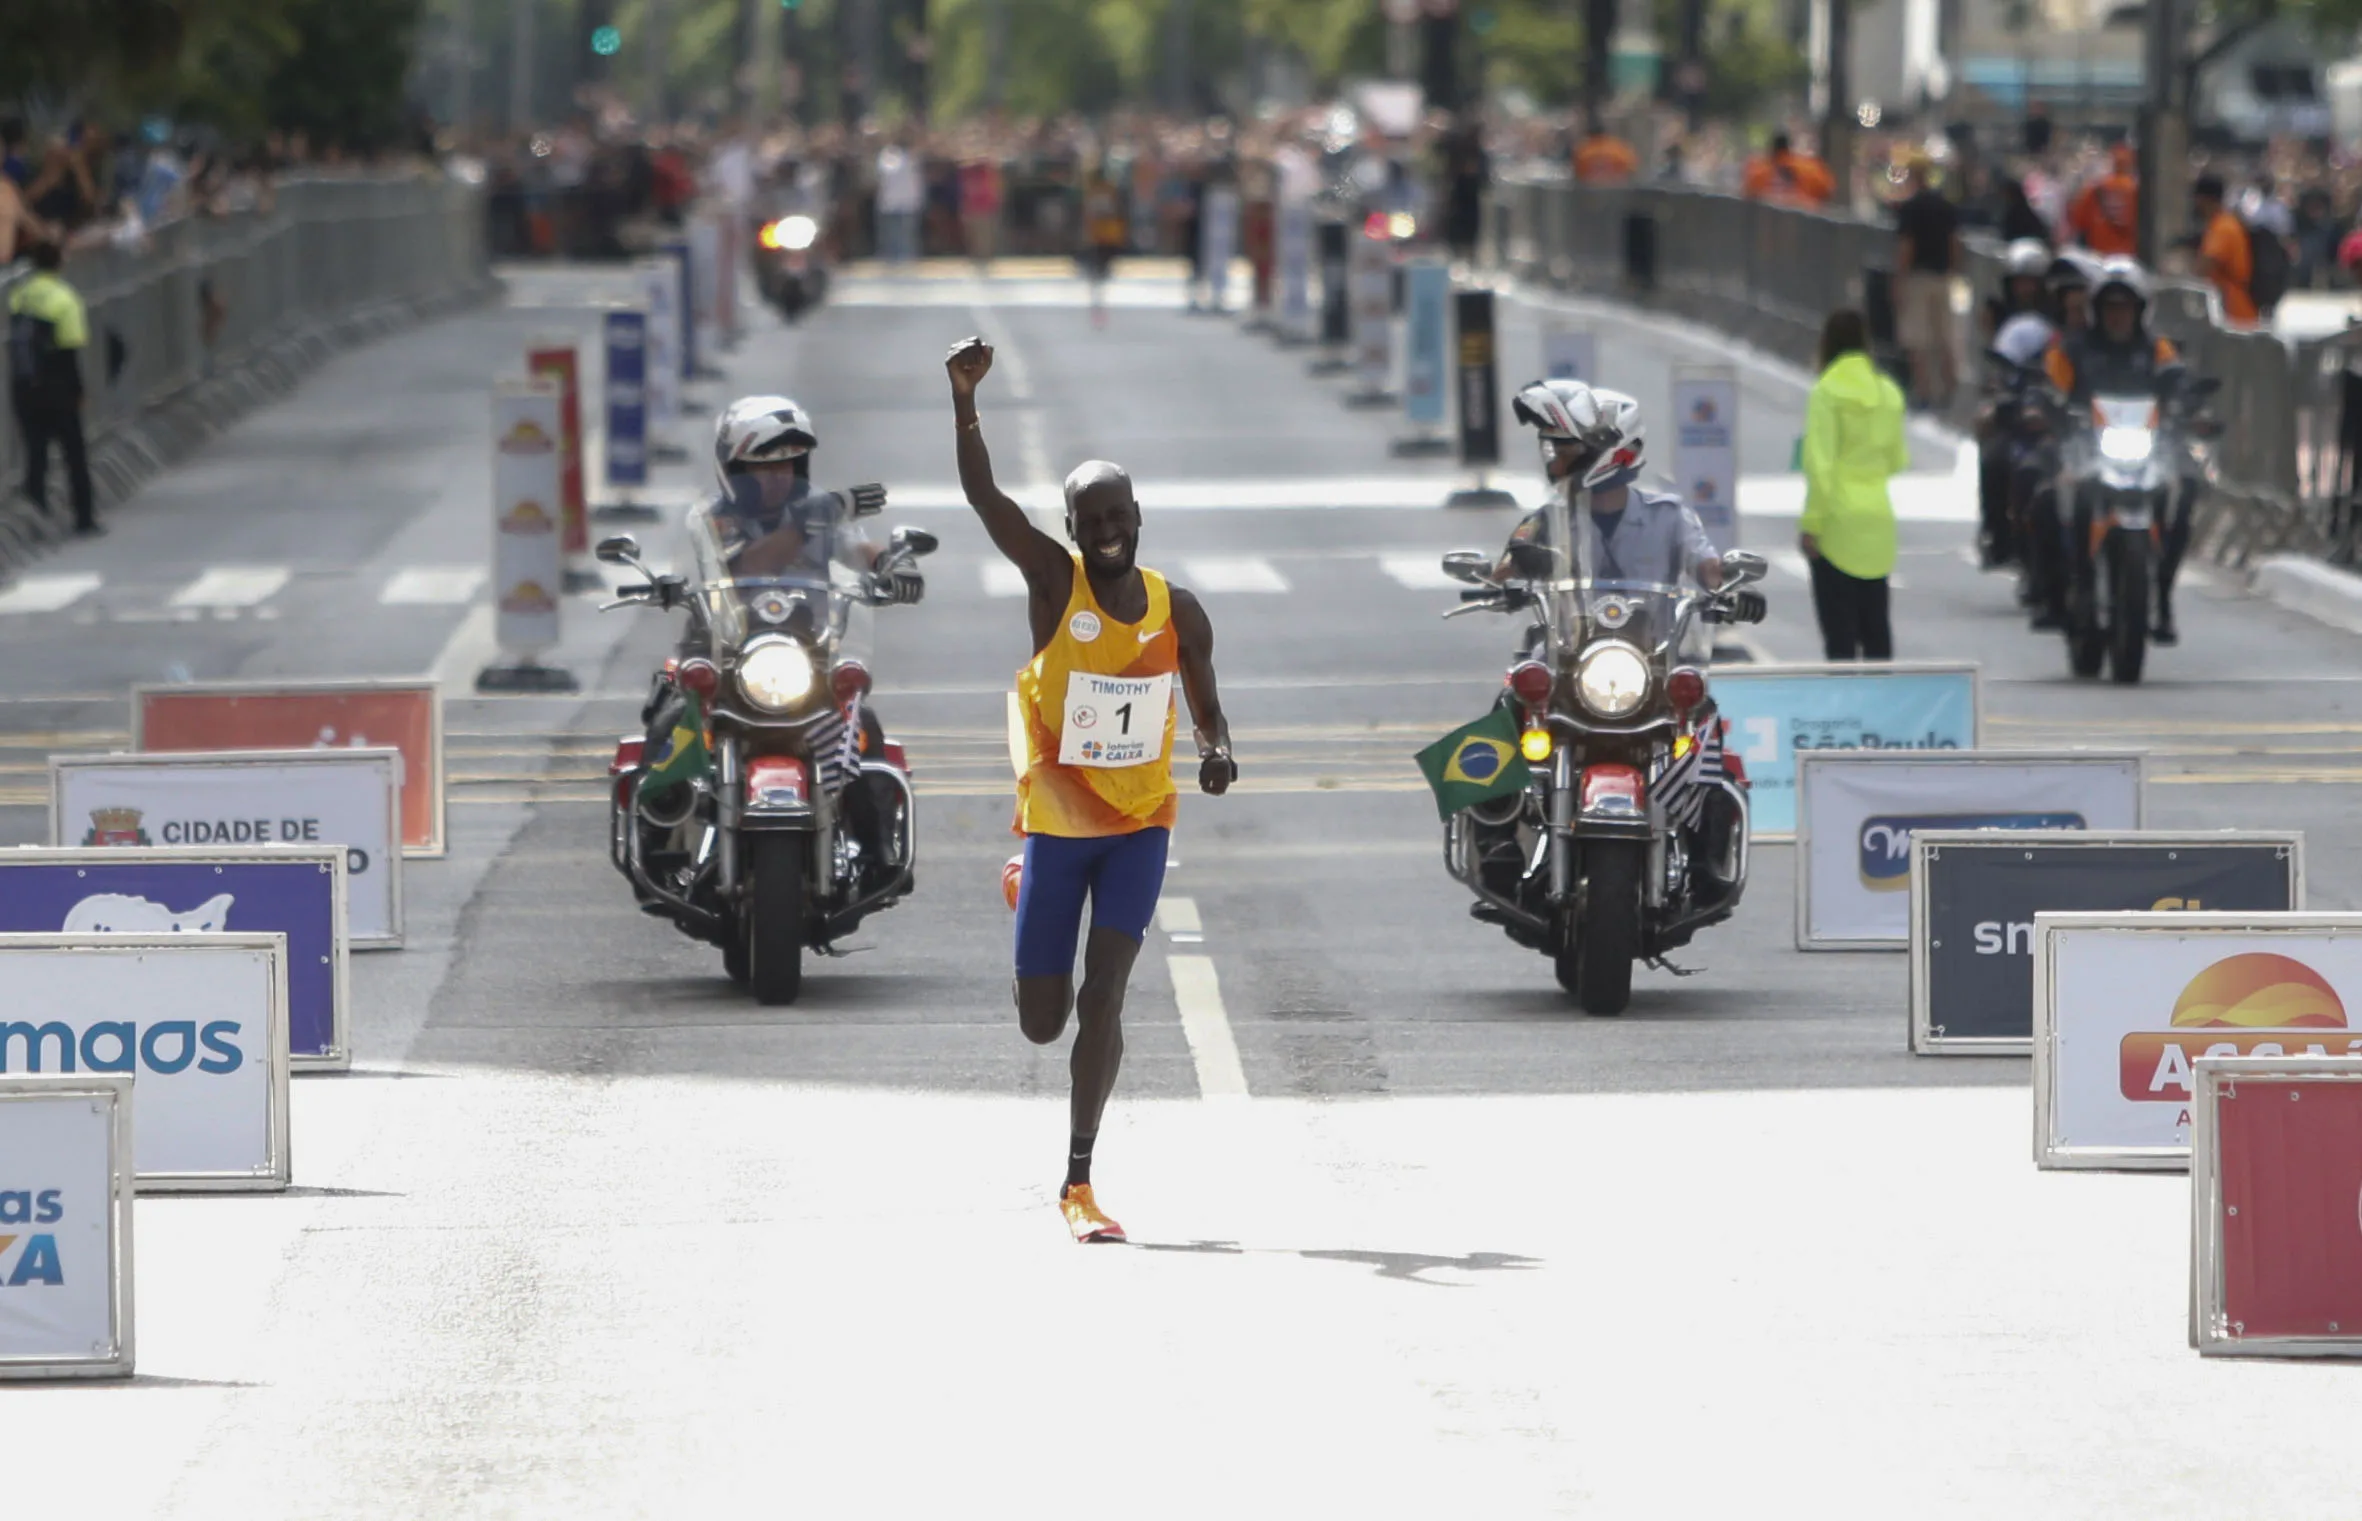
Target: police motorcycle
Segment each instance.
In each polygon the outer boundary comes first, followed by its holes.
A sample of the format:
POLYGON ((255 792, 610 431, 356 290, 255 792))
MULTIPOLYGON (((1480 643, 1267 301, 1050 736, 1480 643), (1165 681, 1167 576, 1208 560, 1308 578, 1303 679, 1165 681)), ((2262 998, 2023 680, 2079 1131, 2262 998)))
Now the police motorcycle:
POLYGON ((1563 491, 1552 491, 1539 540, 1510 544, 1506 569, 1480 551, 1453 551, 1441 560, 1445 574, 1470 586, 1446 618, 1483 610, 1534 616, 1524 655, 1508 668, 1502 702, 1515 710, 1532 779, 1524 792, 1462 809, 1446 825, 1445 868, 1477 896, 1472 915, 1552 958, 1559 983, 1592 1015, 1615 1015, 1627 1008, 1635 961, 1654 964, 1736 910, 1748 873, 1748 793, 1742 763, 1722 747, 1722 722, 1707 687, 1713 625, 1736 620, 1736 593, 1765 576, 1764 558, 1741 550, 1723 554, 1724 583, 1720 591, 1603 578, 1594 562, 1593 534, 1583 530, 1563 491))
POLYGON ((601 541, 597 557, 643 575, 602 608, 644 607, 688 613, 688 635, 657 677, 643 720, 669 735, 656 754, 641 734, 620 739, 611 765, 610 840, 612 863, 630 881, 644 911, 722 949, 726 971, 766 1006, 793 1004, 800 992, 804 949, 828 954, 869 915, 895 905, 913 889, 915 861, 915 804, 907 758, 866 705, 872 681, 866 660, 868 609, 897 599, 888 585, 938 546, 934 534, 898 527, 869 574, 855 572, 839 561, 837 537, 851 517, 883 510, 881 488, 826 494, 854 510, 816 514, 803 526, 807 550, 792 568, 760 575, 733 572, 731 535, 711 504, 691 509, 684 524, 690 566, 686 574, 655 573, 630 535, 601 541), (670 786, 659 782, 676 749, 704 743, 710 763, 670 786))
POLYGON ((754 229, 755 252, 752 262, 759 292, 791 325, 825 300, 830 280, 829 240, 820 209, 825 200, 806 187, 799 171, 791 172, 789 183, 776 194, 771 210, 778 213, 760 219, 754 229))

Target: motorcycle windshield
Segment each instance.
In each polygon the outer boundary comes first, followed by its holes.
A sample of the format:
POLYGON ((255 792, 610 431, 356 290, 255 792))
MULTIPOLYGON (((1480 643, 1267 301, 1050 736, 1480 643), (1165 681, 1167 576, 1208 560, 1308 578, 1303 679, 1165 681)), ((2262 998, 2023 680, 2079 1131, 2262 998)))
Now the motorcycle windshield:
POLYGON ((748 510, 713 501, 691 508, 684 523, 701 610, 715 647, 725 650, 765 633, 785 633, 809 645, 851 656, 865 656, 869 642, 869 618, 859 569, 869 559, 867 541, 843 514, 834 493, 812 492, 776 511, 748 510))
POLYGON ((1551 555, 1551 576, 1535 586, 1550 647, 1560 660, 1570 662, 1599 638, 1616 638, 1636 646, 1663 664, 1704 663, 1711 655, 1711 633, 1696 615, 1696 592, 1683 586, 1616 576, 1604 562, 1599 533, 1588 512, 1571 508, 1563 492, 1555 492, 1544 506, 1540 536, 1551 555))

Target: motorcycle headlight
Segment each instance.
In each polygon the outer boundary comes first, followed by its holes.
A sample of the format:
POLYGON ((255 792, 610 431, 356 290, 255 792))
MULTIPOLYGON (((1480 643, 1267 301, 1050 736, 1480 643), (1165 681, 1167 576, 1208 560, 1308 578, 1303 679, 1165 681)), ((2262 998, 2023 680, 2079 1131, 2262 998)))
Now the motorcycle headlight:
POLYGON ((1649 689, 1648 665, 1641 655, 1627 643, 1611 642, 1598 646, 1583 657, 1577 671, 1576 690, 1583 705, 1601 718, 1623 719, 1639 708, 1649 689))
POLYGON ((807 251, 816 239, 818 229, 816 221, 812 217, 799 214, 786 217, 778 224, 779 246, 789 251, 807 251))
POLYGON ((2136 463, 2147 459, 2153 451, 2154 431, 2145 427, 2115 426, 2102 429, 2099 442, 2100 450, 2105 457, 2119 462, 2136 463))
POLYGON ((795 706, 811 693, 817 680, 813 660, 803 646, 786 640, 760 644, 748 651, 737 672, 737 683, 753 705, 768 712, 780 712, 795 706))

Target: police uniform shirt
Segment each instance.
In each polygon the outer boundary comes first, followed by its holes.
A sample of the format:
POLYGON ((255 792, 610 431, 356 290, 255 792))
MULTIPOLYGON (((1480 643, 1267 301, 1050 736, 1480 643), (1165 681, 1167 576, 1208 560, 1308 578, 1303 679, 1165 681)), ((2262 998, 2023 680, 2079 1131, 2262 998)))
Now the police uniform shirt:
MULTIPOLYGON (((1584 505, 1571 509, 1586 520, 1592 576, 1595 580, 1678 585, 1699 563, 1720 558, 1696 513, 1677 496, 1633 487, 1627 493, 1625 505, 1603 536, 1600 520, 1584 505)), ((1512 536, 1547 543, 1547 515, 1536 512, 1512 536)))

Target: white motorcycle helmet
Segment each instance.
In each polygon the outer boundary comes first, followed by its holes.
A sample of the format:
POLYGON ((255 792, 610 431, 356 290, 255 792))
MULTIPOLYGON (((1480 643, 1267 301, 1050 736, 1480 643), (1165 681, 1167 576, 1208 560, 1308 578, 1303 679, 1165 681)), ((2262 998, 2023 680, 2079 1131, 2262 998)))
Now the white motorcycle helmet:
POLYGON ((1540 438, 1546 469, 1556 441, 1573 440, 1582 445, 1587 459, 1575 484, 1586 491, 1623 484, 1638 476, 1645 454, 1645 431, 1637 400, 1622 392, 1589 386, 1574 380, 1556 379, 1532 382, 1519 391, 1512 405, 1515 418, 1536 428, 1540 438))
POLYGON ((2004 253, 2002 276, 2004 280, 2025 277, 2040 279, 2046 276, 2052 263, 2052 253, 2040 239, 2028 237, 2015 240, 2008 245, 2004 253))
POLYGON ((2144 310, 2150 302, 2150 278, 2135 259, 2123 256, 2112 256, 2102 262, 2092 283, 2092 301, 2095 309, 2112 292, 2128 293, 2144 310))
POLYGON ((717 418, 714 447, 717 476, 724 492, 731 490, 731 475, 748 466, 804 460, 817 445, 816 431, 808 413, 793 399, 774 395, 744 397, 730 404, 717 418))

